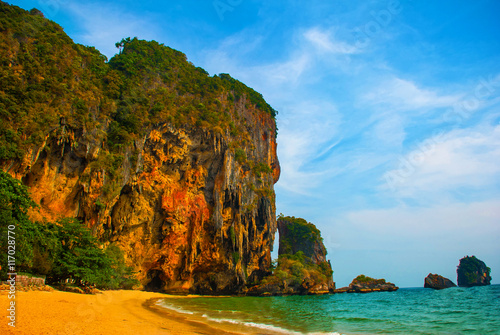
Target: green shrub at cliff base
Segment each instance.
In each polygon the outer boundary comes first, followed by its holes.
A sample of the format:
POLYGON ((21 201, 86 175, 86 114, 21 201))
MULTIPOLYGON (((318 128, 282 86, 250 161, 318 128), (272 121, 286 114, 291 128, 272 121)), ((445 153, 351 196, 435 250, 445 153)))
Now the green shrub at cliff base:
POLYGON ((47 281, 54 284, 61 283, 69 280, 78 285, 94 285, 100 288, 108 289, 131 288, 138 282, 134 279, 132 269, 124 265, 124 259, 122 251, 116 246, 112 245, 103 250, 100 246, 97 239, 91 234, 90 230, 83 225, 78 220, 71 218, 59 220, 57 224, 50 224, 53 229, 57 232, 57 239, 59 243, 54 249, 58 251, 52 254, 54 257, 51 270, 47 272, 47 281))
POLYGON ((109 276, 101 287, 108 289, 131 289, 135 286, 139 285, 139 281, 135 278, 135 274, 133 268, 125 265, 123 252, 118 246, 111 244, 105 249, 105 253, 106 257, 110 260, 110 272, 109 276))
POLYGON ((317 284, 328 282, 331 278, 333 273, 327 261, 316 265, 309 257, 305 256, 303 252, 300 251, 292 255, 290 254, 283 254, 278 257, 278 260, 272 263, 276 264, 272 275, 266 277, 262 280, 262 284, 271 283, 279 283, 285 281, 290 285, 295 287, 299 286, 307 280, 317 284))
POLYGON ((80 285, 96 285, 102 287, 107 281, 111 274, 111 262, 103 250, 99 248, 97 241, 91 234, 89 230, 85 227, 76 219, 63 219, 59 221, 58 234, 60 245, 60 252, 57 254, 52 271, 48 272, 47 279, 49 283, 60 283, 69 279, 80 285))
POLYGON ((15 248, 16 270, 22 270, 28 268, 32 265, 33 255, 33 248, 31 242, 33 239, 36 231, 28 217, 28 209, 36 206, 30 197, 26 186, 8 174, 0 170, 0 234, 1 238, 0 243, 0 262, 1 269, 0 275, 2 279, 6 279, 7 273, 8 246, 12 244, 15 248), (15 242, 15 244, 9 243, 9 240, 15 242), (11 231, 10 235, 7 230, 11 231), (12 236, 10 240, 8 236, 12 236))
POLYGON ((102 288, 130 288, 138 283, 133 276, 132 269, 124 265, 124 259, 123 254, 119 248, 112 245, 103 251, 96 239, 87 228, 77 220, 70 218, 62 219, 55 223, 34 223, 28 219, 27 209, 37 206, 30 197, 26 186, 5 172, 0 171, 0 204, 1 256, 1 278, 6 280, 7 274, 8 237, 7 233, 8 227, 15 227, 11 236, 15 236, 15 271, 35 274, 46 275, 48 284, 57 284, 68 279, 79 285, 95 285, 102 288))

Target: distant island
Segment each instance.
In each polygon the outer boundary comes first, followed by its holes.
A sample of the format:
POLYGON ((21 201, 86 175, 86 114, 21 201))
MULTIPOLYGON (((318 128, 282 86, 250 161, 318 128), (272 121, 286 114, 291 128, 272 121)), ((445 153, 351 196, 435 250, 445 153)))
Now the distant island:
POLYGON ((400 288, 395 285, 395 284, 388 282, 384 279, 376 279, 363 275, 359 275, 354 279, 348 287, 343 287, 335 290, 334 293, 362 293, 385 292, 391 292, 396 291, 400 288))
POLYGON ((459 260, 459 264, 457 268, 457 280, 458 286, 463 287, 481 286, 490 285, 491 281, 491 275, 490 277, 491 270, 484 262, 478 259, 474 256, 467 256, 459 260))
MULTIPOLYGON (((490 275, 491 269, 482 261, 473 256, 466 256, 460 260, 457 269, 457 282, 459 287, 464 287, 483 286, 490 285, 491 281, 491 277, 490 275)), ((449 279, 436 274, 429 274, 424 281, 424 288, 443 289, 458 286, 449 279)))

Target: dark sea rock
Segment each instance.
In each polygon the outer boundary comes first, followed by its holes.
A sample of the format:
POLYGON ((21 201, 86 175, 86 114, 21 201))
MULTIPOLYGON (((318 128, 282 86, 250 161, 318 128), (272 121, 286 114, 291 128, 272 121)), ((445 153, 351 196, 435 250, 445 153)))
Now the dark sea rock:
POLYGON ((457 269, 457 280, 458 286, 463 287, 481 286, 490 285, 491 281, 491 277, 490 275, 491 269, 482 261, 478 259, 474 256, 467 256, 462 258, 457 269))
POLYGON ((360 275, 354 279, 348 287, 339 288, 334 291, 336 293, 360 293, 383 292, 390 292, 395 291, 399 289, 395 284, 385 281, 385 279, 376 279, 362 275, 360 275))
POLYGON ((424 286, 424 288, 441 289, 449 288, 452 287, 456 287, 456 284, 455 284, 450 280, 449 279, 439 275, 430 273, 425 279, 424 286))

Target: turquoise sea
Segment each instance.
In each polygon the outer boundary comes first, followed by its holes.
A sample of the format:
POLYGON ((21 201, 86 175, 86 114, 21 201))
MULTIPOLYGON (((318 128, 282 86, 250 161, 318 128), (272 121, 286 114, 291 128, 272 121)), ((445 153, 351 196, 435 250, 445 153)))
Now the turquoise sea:
POLYGON ((384 292, 365 294, 339 294, 319 296, 255 297, 196 297, 184 299, 168 298, 158 303, 160 306, 171 309, 203 319, 210 323, 246 326, 254 327, 257 334, 277 333, 292 334, 500 334, 500 284, 491 286, 467 288, 451 288, 439 291, 421 288, 411 288, 401 289, 395 292, 384 292))

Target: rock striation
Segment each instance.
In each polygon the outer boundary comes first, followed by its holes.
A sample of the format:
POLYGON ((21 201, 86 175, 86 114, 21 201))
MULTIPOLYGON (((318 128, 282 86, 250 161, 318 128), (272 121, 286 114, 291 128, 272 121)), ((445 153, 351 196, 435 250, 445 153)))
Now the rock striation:
POLYGON ((487 267, 485 263, 474 256, 467 256, 459 260, 459 264, 457 268, 457 280, 458 286, 463 287, 481 286, 490 285, 491 279, 490 273, 491 271, 489 267, 487 267))
POLYGON ((30 187, 32 197, 41 207, 30 215, 35 220, 54 220, 61 217, 75 217, 92 230, 104 245, 112 243, 123 249, 127 265, 133 266, 143 287, 148 290, 178 293, 220 294, 241 293, 247 284, 261 280, 270 271, 272 247, 277 226, 276 219, 274 185, 281 174, 277 154, 275 112, 259 94, 226 74, 210 77, 206 71, 191 64, 182 53, 157 43, 128 39, 119 44, 120 53, 109 61, 95 49, 75 44, 56 23, 2 2, 1 15, 6 16, 1 31, 2 76, 9 79, 2 83, 2 121, 5 128, 0 134, 0 167, 30 187))
POLYGON ((424 288, 429 288, 436 289, 438 290, 452 287, 456 287, 457 285, 455 284, 450 280, 446 278, 436 274, 432 274, 430 273, 425 279, 424 284, 424 288))
POLYGON ((363 275, 359 275, 354 279, 348 287, 343 287, 335 290, 334 293, 361 293, 384 292, 390 292, 395 291, 399 289, 395 284, 388 282, 384 279, 376 279, 363 275))
POLYGON ((326 256, 327 252, 322 240, 320 232, 314 225, 301 218, 279 216, 278 220, 279 242, 278 263, 273 273, 263 279, 259 284, 249 288, 247 295, 281 295, 304 294, 326 294, 334 291, 335 287, 332 276, 333 273, 330 262, 326 260, 326 256))

